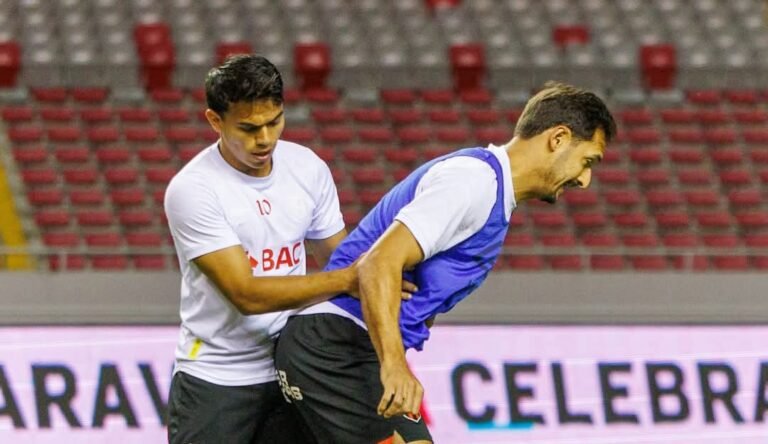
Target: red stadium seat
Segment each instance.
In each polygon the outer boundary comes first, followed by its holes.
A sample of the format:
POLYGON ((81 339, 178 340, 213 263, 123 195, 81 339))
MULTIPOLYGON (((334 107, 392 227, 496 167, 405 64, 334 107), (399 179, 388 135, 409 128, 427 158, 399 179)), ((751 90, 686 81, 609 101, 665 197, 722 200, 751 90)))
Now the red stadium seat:
POLYGON ((607 217, 602 213, 577 213, 572 215, 572 219, 574 224, 577 228, 587 229, 591 229, 604 227, 607 223, 607 217))
POLYGON ((68 226, 70 223, 70 215, 68 211, 64 210, 40 210, 35 215, 35 220, 38 225, 43 228, 60 227, 68 226))
POLYGON ((335 126, 331 127, 327 127, 320 130, 320 137, 323 143, 328 144, 343 144, 352 142, 355 138, 355 132, 352 127, 344 126, 335 126))
POLYGON ((385 105, 412 105, 417 99, 417 95, 413 90, 407 89, 384 89, 380 91, 380 96, 385 105))
POLYGON ((479 43, 468 43, 464 44, 454 44, 449 47, 449 55, 455 88, 459 91, 465 91, 478 89, 482 88, 483 81, 486 74, 486 70, 485 53, 483 45, 479 43))
POLYGON ((155 142, 159 137, 159 131, 156 127, 147 125, 148 126, 130 126, 124 128, 124 132, 126 140, 133 142, 155 142))
POLYGON ((145 175, 148 182, 150 183, 163 185, 168 183, 175 175, 177 171, 173 168, 169 167, 153 167, 145 169, 145 175))
POLYGON ((113 247, 120 246, 123 240, 121 234, 114 232, 102 232, 98 233, 89 233, 84 236, 86 245, 93 247, 113 247))
POLYGON ((392 148, 384 149, 384 155, 387 160, 392 163, 399 164, 412 164, 416 162, 419 158, 419 152, 414 148, 403 147, 401 148, 396 147, 392 148))
POLYGON ((142 205, 145 199, 145 191, 141 188, 129 188, 127 189, 120 189, 112 190, 110 194, 111 200, 114 205, 120 207, 142 205))
POLYGON ((704 159, 704 154, 700 148, 674 147, 669 150, 668 155, 670 159, 673 163, 682 165, 687 164, 700 164, 704 159))
POLYGON ((727 234, 717 233, 715 234, 703 234, 701 237, 703 244, 710 247, 725 248, 731 248, 739 246, 741 243, 740 237, 736 235, 732 234, 727 234))
POLYGON ((113 216, 110 211, 102 210, 82 210, 77 212, 76 219, 81 226, 92 227, 90 226, 97 227, 110 226, 113 222, 113 216))
POLYGON ((136 232, 130 232, 125 235, 126 244, 133 247, 157 247, 161 246, 163 242, 162 237, 159 233, 155 232, 143 232, 140 231, 136 232))
POLYGON ((360 141, 364 143, 392 143, 394 139, 394 134, 388 127, 380 126, 375 127, 363 128, 358 130, 357 135, 360 141))
POLYGON ((48 168, 41 169, 33 169, 23 170, 21 173, 22 179, 27 186, 32 187, 42 185, 50 185, 56 183, 58 178, 58 174, 54 169, 48 168))
POLYGON ((566 47, 572 45, 582 45, 587 44, 590 40, 590 34, 587 26, 578 24, 566 24, 562 25, 553 26, 552 35, 553 42, 560 47, 566 47))
POLYGON ((346 148, 343 148, 341 154, 346 161, 359 164, 368 164, 374 162, 378 156, 378 150, 367 147, 350 147, 346 148))
POLYGON ((722 97, 720 91, 713 89, 700 89, 698 90, 690 90, 686 92, 686 99, 691 103, 699 105, 715 105, 720 103, 722 97))
POLYGON ((99 178, 99 172, 91 167, 80 167, 78 168, 66 169, 62 172, 65 183, 75 185, 95 184, 99 178))
POLYGON ((154 218, 154 216, 152 212, 145 210, 137 209, 139 210, 124 210, 119 212, 118 217, 120 224, 126 227, 131 228, 149 226, 151 225, 154 218))
POLYGON ((743 157, 743 153, 741 149, 736 147, 725 147, 719 148, 710 151, 710 155, 715 164, 719 166, 725 166, 742 163, 743 157))
POLYGON ((613 215, 613 220, 617 227, 624 228, 639 228, 644 227, 648 224, 647 217, 644 213, 621 213, 613 215))
POLYGON ((658 243, 658 239, 655 234, 647 233, 638 233, 636 234, 626 234, 621 237, 621 241, 624 246, 631 247, 655 247, 658 243))
POLYGON ((656 208, 679 205, 683 203, 684 201, 682 194, 675 189, 654 189, 645 193, 646 199, 648 203, 651 207, 656 208))
POLYGON ((298 79, 302 90, 306 91, 314 89, 323 89, 326 85, 326 80, 332 69, 331 54, 330 48, 326 43, 317 42, 315 43, 300 43, 295 45, 294 50, 294 66, 296 78, 298 79))
POLYGON ((429 128, 417 126, 409 126, 397 130, 397 135, 402 145, 414 145, 428 142, 431 138, 431 132, 429 128))
POLYGON ((689 226, 690 222, 689 215, 685 212, 664 212, 655 214, 657 225, 660 229, 683 229, 689 226))
POLYGON ((636 255, 631 255, 629 259, 634 269, 644 271, 660 271, 669 268, 669 266, 667 258, 663 256, 651 255, 644 255, 640 256, 636 255))
POLYGON ((253 47, 251 43, 246 41, 242 41, 238 42, 219 42, 215 47, 216 63, 219 65, 223 63, 229 56, 241 54, 249 54, 253 53, 253 47))
POLYGON ((96 126, 88 129, 86 135, 89 141, 94 144, 115 142, 119 140, 120 136, 120 131, 116 127, 112 126, 96 126))
POLYGON ((524 255, 520 256, 514 255, 516 256, 511 256, 507 259, 507 263, 511 269, 520 270, 528 270, 530 271, 541 270, 545 268, 545 263, 543 259, 539 256, 535 255, 524 255))
POLYGON ((166 140, 171 143, 176 144, 194 142, 198 137, 198 132, 196 128, 191 126, 176 126, 168 128, 164 131, 164 136, 166 140))
POLYGON ((755 90, 743 89, 741 90, 726 90, 724 93, 725 98, 730 102, 736 104, 754 104, 758 103, 759 99, 759 93, 755 90))
POLYGON ((383 184, 385 181, 386 175, 383 169, 374 167, 369 167, 367 168, 361 168, 357 169, 352 172, 352 178, 355 184, 362 185, 366 185, 383 184))
POLYGON ((191 117, 188 111, 184 108, 163 108, 158 110, 157 111, 157 117, 161 123, 184 123, 190 121, 191 117))
POLYGON ((10 127, 8 131, 8 137, 14 144, 33 142, 39 142, 43 135, 43 129, 37 125, 17 126, 10 127))
POLYGON ((443 124, 454 124, 458 123, 461 119, 461 115, 459 111, 454 109, 436 109, 428 112, 427 115, 430 121, 434 123, 443 124))
POLYGON ((35 115, 34 111, 31 107, 27 106, 11 105, 3 107, 0 116, 4 121, 13 123, 22 122, 27 122, 32 121, 35 115))
POLYGON ((728 113, 724 110, 720 108, 708 108, 696 111, 696 117, 699 122, 704 125, 709 125, 722 124, 729 123, 730 117, 728 113))
POLYGON ((108 255, 95 255, 91 257, 91 265, 94 270, 112 271, 113 270, 117 271, 128 269, 128 260, 126 256, 110 254, 108 255))
POLYGON ((23 147, 12 149, 14 159, 18 164, 24 166, 32 164, 38 164, 47 162, 48 158, 48 152, 43 146, 28 146, 24 145, 23 147))
POLYGON ((124 166, 126 167, 121 167, 109 168, 104 172, 104 176, 107 182, 112 185, 123 185, 134 184, 138 180, 139 174, 138 170, 136 168, 124 166))
POLYGON ((710 206, 714 206, 718 204, 720 199, 720 194, 712 190, 697 190, 695 191, 688 191, 684 193, 685 199, 688 204, 693 207, 710 206))
POLYGON ((683 129, 670 129, 668 133, 670 141, 681 144, 699 144, 704 142, 705 138, 704 134, 702 130, 698 128, 685 128, 683 129))
POLYGON ((375 124, 379 124, 383 123, 386 117, 384 111, 378 108, 360 108, 358 109, 353 109, 350 113, 353 120, 359 123, 375 124))
POLYGON ((170 162, 173 158, 173 153, 167 145, 158 145, 154 146, 149 146, 138 148, 138 156, 141 161, 147 163, 165 163, 170 162))
POLYGON ((118 111, 119 118, 124 122, 137 123, 142 123, 149 122, 152 118, 152 114, 150 110, 146 108, 123 108, 118 111))
POLYGON ((166 258, 161 255, 136 255, 131 258, 134 266, 137 270, 164 270, 166 267, 166 258))
POLYGON ((549 257, 549 264, 552 269, 557 270, 572 270, 570 271, 581 270, 583 267, 582 258, 577 255, 558 255, 549 257))
POLYGON ((634 125, 649 125, 653 124, 653 115, 650 109, 646 108, 636 108, 632 109, 619 110, 618 116, 622 123, 629 126, 634 125))
POLYGON ((66 101, 69 95, 67 89, 63 87, 37 87, 29 89, 35 99, 40 102, 51 103, 62 103, 66 101))
POLYGON ((725 212, 719 212, 715 211, 713 212, 709 212, 697 214, 696 217, 699 225, 704 228, 717 229, 727 228, 732 225, 732 218, 730 214, 725 212))
POLYGON ((662 121, 666 124, 688 124, 696 122, 696 115, 694 111, 686 108, 668 108, 660 110, 660 114, 662 121))
POLYGON ((88 161, 90 157, 90 151, 88 147, 78 146, 66 146, 55 149, 55 156, 58 162, 65 164, 73 163, 75 164, 84 163, 88 161))
POLYGON ((86 123, 91 125, 98 124, 105 124, 111 122, 114 118, 113 112, 110 108, 96 107, 92 107, 88 108, 84 108, 80 110, 80 117, 82 121, 86 123))
POLYGON ((64 106, 57 106, 55 107, 44 107, 39 110, 40 117, 45 121, 50 122, 71 122, 75 117, 75 110, 64 106))
POLYGON ((64 199, 64 193, 59 189, 32 189, 27 192, 27 197, 30 204, 37 206, 58 205, 62 203, 64 199))
POLYGON ((642 45, 640 48, 639 58, 643 82, 646 87, 650 89, 668 89, 674 86, 675 79, 677 72, 677 58, 675 46, 668 44, 657 44, 653 45, 642 45))
POLYGON ((69 194, 70 202, 76 206, 88 206, 101 205, 106 199, 104 192, 99 189, 89 189, 85 190, 71 190, 69 194))
POLYGON ((324 107, 322 108, 316 108, 311 111, 311 118, 317 123, 322 125, 333 124, 339 124, 344 123, 347 119, 347 110, 340 108, 332 108, 324 107))
POLYGON ((104 102, 108 98, 109 92, 108 88, 94 87, 74 87, 71 92, 73 99, 78 102, 91 104, 104 102))
POLYGON ((662 238, 662 242, 664 246, 672 248, 681 248, 694 247, 698 245, 699 241, 695 234, 687 233, 671 233, 663 236, 662 238))
POLYGON ((534 239, 532 235, 527 233, 508 233, 504 240, 504 245, 508 246, 517 247, 530 247, 534 245, 534 239))
POLYGON ((641 197, 639 193, 633 190, 609 190, 604 191, 604 196, 606 203, 617 206, 633 206, 637 204, 641 201, 641 197))
POLYGON ((45 233, 42 237, 43 242, 46 246, 53 247, 74 247, 80 244, 80 236, 74 232, 67 232, 57 231, 55 232, 45 233))
POLYGON ((311 144, 314 140, 316 135, 314 129, 306 127, 291 127, 285 129, 282 135, 282 139, 293 142, 301 144, 307 145, 311 144))
POLYGON ((116 164, 125 163, 131 160, 133 152, 127 148, 119 146, 106 146, 96 149, 96 157, 101 164, 116 164))
POLYGON ((18 74, 21 68, 21 46, 15 41, 6 41, 4 42, 0 42, 0 88, 10 88, 16 85, 18 74))
POLYGON ((492 125, 501 123, 502 119, 501 114, 499 111, 492 109, 470 109, 466 111, 466 116, 470 123, 474 125, 492 125))

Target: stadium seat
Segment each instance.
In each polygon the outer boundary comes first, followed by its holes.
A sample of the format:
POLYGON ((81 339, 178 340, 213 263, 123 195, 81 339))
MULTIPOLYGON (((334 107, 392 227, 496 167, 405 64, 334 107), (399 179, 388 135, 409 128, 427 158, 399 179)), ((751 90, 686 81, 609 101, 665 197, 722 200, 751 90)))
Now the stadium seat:
POLYGON ((301 90, 305 92, 312 90, 323 89, 326 87, 326 80, 332 69, 331 56, 331 51, 329 45, 319 42, 314 43, 299 43, 294 46, 294 56, 293 65, 295 70, 295 74, 299 82, 301 90))
POLYGON ((675 79, 677 72, 677 55, 675 46, 670 44, 657 44, 653 45, 642 45, 639 50, 639 57, 642 76, 644 86, 650 89, 668 89, 674 86, 675 79))
POLYGON ((17 82, 18 75, 21 69, 22 63, 22 52, 21 45, 15 41, 5 41, 0 43, 0 88, 11 88, 15 86, 17 82))

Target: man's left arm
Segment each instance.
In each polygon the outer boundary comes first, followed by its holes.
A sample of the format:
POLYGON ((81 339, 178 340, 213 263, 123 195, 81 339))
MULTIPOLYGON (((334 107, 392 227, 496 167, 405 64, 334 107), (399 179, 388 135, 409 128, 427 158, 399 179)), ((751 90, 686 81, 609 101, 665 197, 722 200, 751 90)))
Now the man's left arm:
POLYGON ((399 327, 400 293, 403 269, 417 265, 423 258, 423 253, 416 239, 406 226, 396 220, 371 248, 358 264, 358 273, 363 315, 373 344, 381 365, 381 380, 384 390, 382 397, 377 409, 378 413, 386 417, 407 413, 418 414, 423 394, 423 387, 409 369, 406 360, 402 337, 399 327))

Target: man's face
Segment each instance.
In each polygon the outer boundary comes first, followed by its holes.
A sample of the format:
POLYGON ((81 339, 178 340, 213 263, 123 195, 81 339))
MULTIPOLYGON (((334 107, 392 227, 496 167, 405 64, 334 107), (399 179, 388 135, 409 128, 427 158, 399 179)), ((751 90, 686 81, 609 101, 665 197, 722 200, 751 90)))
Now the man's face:
POLYGON ((553 153, 555 157, 550 170, 546 177, 545 190, 541 200, 554 204, 566 188, 586 188, 590 185, 593 166, 602 160, 605 149, 605 135, 603 130, 599 128, 595 132, 592 139, 580 141, 570 138, 564 147, 556 149, 553 153))
POLYGON ((246 174, 257 177, 263 177, 270 174, 272 167, 272 156, 277 142, 284 128, 283 106, 270 100, 258 100, 260 101, 231 103, 228 110, 221 116, 210 109, 206 111, 206 116, 214 129, 219 135, 221 140, 220 147, 223 156, 228 163, 238 170, 246 174))

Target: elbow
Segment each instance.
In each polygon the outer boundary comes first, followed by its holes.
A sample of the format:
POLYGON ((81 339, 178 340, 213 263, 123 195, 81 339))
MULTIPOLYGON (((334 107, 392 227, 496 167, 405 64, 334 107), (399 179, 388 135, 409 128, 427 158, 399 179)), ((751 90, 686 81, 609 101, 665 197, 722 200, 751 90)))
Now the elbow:
POLYGON ((264 314, 270 312, 271 310, 259 301, 254 298, 252 294, 247 294, 242 290, 234 288, 223 290, 224 295, 241 315, 251 315, 264 314))

